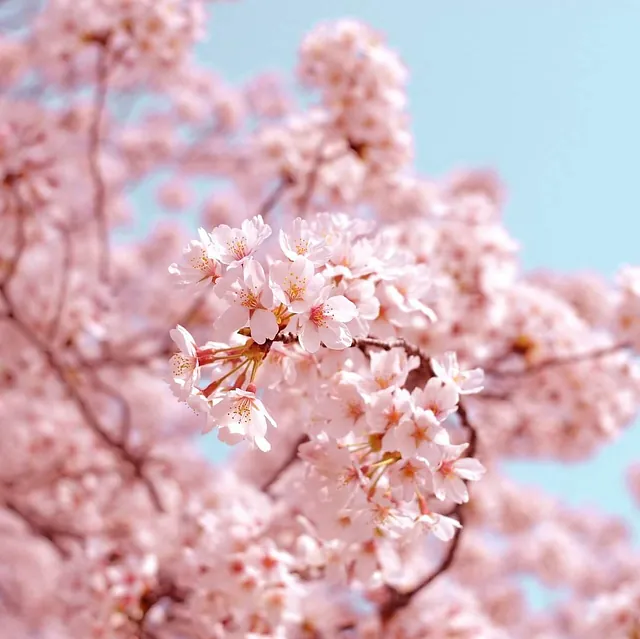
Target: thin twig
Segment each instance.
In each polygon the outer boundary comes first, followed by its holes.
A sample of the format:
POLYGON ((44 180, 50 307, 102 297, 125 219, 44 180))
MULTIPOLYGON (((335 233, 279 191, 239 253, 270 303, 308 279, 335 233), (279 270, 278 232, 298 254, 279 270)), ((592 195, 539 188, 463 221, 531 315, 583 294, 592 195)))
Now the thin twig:
POLYGON ((84 368, 91 376, 93 386, 112 399, 119 405, 121 416, 121 433, 120 440, 125 447, 129 437, 132 425, 131 412, 131 408, 125 398, 112 386, 99 377, 94 371, 93 367, 84 368))
POLYGON ((54 340, 60 327, 62 316, 68 295, 72 262, 72 248, 70 234, 67 229, 61 229, 63 245, 62 275, 55 309, 49 329, 49 339, 54 340))
POLYGON ((290 179, 283 177, 278 183, 273 191, 268 195, 266 199, 260 207, 258 211, 258 214, 265 218, 277 205, 287 190, 291 187, 292 183, 290 179))
POLYGON ((401 593, 391 587, 388 587, 389 598, 379 609, 379 616, 384 626, 400 611, 408 606, 416 595, 448 570, 454 561, 462 538, 463 526, 463 517, 461 504, 459 505, 454 513, 461 525, 456 531, 444 556, 437 568, 409 591, 401 593))
POLYGON ((99 276, 101 281, 108 282, 110 270, 110 257, 109 228, 106 209, 106 188, 100 166, 100 156, 102 121, 108 90, 108 54, 105 46, 99 46, 96 61, 96 88, 94 100, 94 117, 89 134, 89 168, 94 187, 94 195, 93 208, 98 230, 98 237, 100 249, 99 266, 99 276))
POLYGON ((305 190, 300 200, 298 209, 301 216, 306 214, 312 199, 314 191, 316 187, 320 169, 324 162, 323 153, 325 145, 324 138, 320 143, 317 149, 313 167, 308 176, 307 179, 305 190))
POLYGON ((15 515, 20 518, 34 536, 41 537, 49 541, 61 558, 68 558, 70 555, 69 551, 59 541, 58 537, 66 537, 74 539, 78 539, 82 538, 78 534, 71 531, 58 529, 54 527, 40 522, 25 510, 12 501, 7 500, 4 504, 4 507, 15 515))
POLYGON ((486 374, 496 377, 519 377, 526 376, 547 368, 572 364, 599 358, 631 348, 629 343, 623 342, 586 352, 569 355, 565 357, 555 357, 546 359, 525 368, 516 370, 485 370, 486 374))
MULTIPOLYGON (((380 620, 385 625, 400 611, 408 606, 416 595, 448 570, 454 562, 462 537, 464 529, 464 512, 465 504, 457 504, 451 513, 447 515, 456 517, 461 526, 456 530, 445 555, 436 569, 424 578, 409 591, 401 592, 392 587, 387 586, 388 599, 379 609, 380 620)), ((463 403, 459 401, 458 408, 458 415, 462 424, 466 429, 469 435, 469 445, 465 452, 467 457, 475 457, 478 439, 476 430, 470 422, 466 408, 463 403)))
POLYGON ((10 320, 27 341, 31 343, 42 355, 58 380, 65 389, 85 421, 94 433, 105 445, 111 449, 128 465, 132 468, 135 477, 139 478, 147 488, 151 499, 157 510, 164 511, 162 501, 152 481, 143 474, 143 461, 128 450, 124 445, 102 428, 100 422, 88 403, 69 379, 67 372, 64 367, 57 359, 55 355, 23 318, 19 317, 5 288, 0 286, 0 295, 4 300, 8 309, 8 314, 4 317, 10 320))
POLYGON ((5 272, 0 280, 0 287, 5 288, 7 287, 17 271, 19 263, 23 255, 27 245, 26 229, 25 220, 20 207, 17 207, 16 212, 15 248, 13 255, 5 268, 5 272))
POLYGON ((307 435, 303 435, 296 440, 289 455, 284 460, 260 486, 260 488, 263 492, 268 493, 272 487, 282 475, 298 458, 298 450, 301 445, 309 441, 309 437, 307 435))

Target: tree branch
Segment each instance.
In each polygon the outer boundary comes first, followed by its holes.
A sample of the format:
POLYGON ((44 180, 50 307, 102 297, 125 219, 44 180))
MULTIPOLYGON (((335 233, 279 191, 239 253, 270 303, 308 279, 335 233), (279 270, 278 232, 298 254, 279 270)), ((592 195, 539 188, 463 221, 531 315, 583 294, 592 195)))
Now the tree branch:
POLYGON ((309 440, 308 435, 303 435, 296 440, 289 455, 282 462, 273 472, 269 478, 267 478, 265 482, 260 485, 260 488, 263 492, 268 493, 273 485, 275 484, 282 475, 298 458, 298 450, 301 445, 309 440))
POLYGON ((59 329, 68 293, 72 260, 72 248, 70 234, 67 229, 60 229, 62 234, 63 244, 62 277, 56 305, 49 330, 49 339, 54 340, 59 329))
POLYGON ((7 510, 17 516, 26 526, 33 535, 46 539, 53 547, 61 558, 65 559, 70 556, 70 552, 60 542, 58 538, 63 537, 78 539, 82 539, 78 534, 68 530, 63 530, 41 522, 11 500, 6 500, 4 506, 7 510))
POLYGON ((110 273, 110 255, 109 228, 106 210, 106 188, 100 166, 100 156, 102 121, 107 95, 108 58, 106 46, 98 42, 98 52, 96 62, 96 88, 94 100, 94 117, 89 134, 89 152, 88 157, 90 174, 94 185, 94 199, 93 203, 94 215, 97 225, 100 251, 99 264, 99 276, 101 281, 108 282, 110 273))
POLYGON ((29 342, 39 351, 60 383, 64 387, 86 423, 100 440, 117 454, 133 471, 135 477, 140 479, 146 486, 153 504, 158 511, 163 511, 161 499, 152 481, 143 474, 143 460, 131 453, 124 444, 105 431, 88 403, 70 380, 64 367, 57 359, 55 355, 23 318, 19 317, 5 288, 0 286, 0 295, 6 303, 8 310, 7 319, 13 322, 14 326, 23 336, 29 342))
POLYGON ((5 267, 5 271, 0 280, 0 287, 5 288, 7 287, 17 272, 18 266, 27 245, 27 241, 24 216, 20 206, 17 206, 15 214, 16 214, 15 249, 11 258, 5 267))
MULTIPOLYGON (((384 626, 399 612, 408 606, 416 595, 448 570, 453 563, 458 550, 464 528, 457 529, 445 555, 436 569, 421 581, 413 588, 406 592, 399 592, 395 588, 387 586, 388 590, 389 598, 379 609, 379 616, 384 626)), ((454 513, 462 527, 464 524, 463 517, 463 509, 462 505, 458 505, 454 513)))
POLYGON ((572 364, 599 358, 631 348, 631 344, 623 342, 581 353, 572 354, 565 357, 554 357, 543 360, 525 368, 516 370, 512 370, 486 369, 486 374, 499 378, 510 377, 521 377, 533 374, 547 368, 572 364))
MULTIPOLYGON (((392 587, 387 586, 388 599, 379 609, 380 620, 385 625, 400 611, 408 606, 416 595, 448 570, 454 562, 462 537, 464 529, 464 514, 465 504, 457 504, 453 511, 447 516, 455 516, 461 525, 455 532, 454 536, 450 543, 446 553, 437 568, 423 579, 409 591, 401 592, 392 587)), ((459 401, 458 408, 458 413, 461 423, 466 429, 469 435, 469 446, 466 451, 466 457, 474 457, 477 449, 477 431, 470 422, 466 408, 463 403, 459 401)))
POLYGON ((275 208, 285 193, 292 185, 291 179, 283 177, 278 183, 274 190, 270 193, 258 210, 258 214, 265 218, 266 218, 271 211, 275 208))

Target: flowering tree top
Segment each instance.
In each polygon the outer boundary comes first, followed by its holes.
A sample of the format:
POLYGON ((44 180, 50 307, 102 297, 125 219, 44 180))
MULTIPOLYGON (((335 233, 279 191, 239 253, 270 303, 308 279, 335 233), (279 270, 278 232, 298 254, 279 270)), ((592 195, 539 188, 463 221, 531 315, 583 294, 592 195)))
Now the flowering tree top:
MULTIPOLYGON (((568 463, 589 458, 633 421, 640 403, 640 268, 624 266, 613 284, 593 276, 522 272, 516 244, 502 224, 503 187, 491 171, 465 171, 436 182, 414 172, 406 90, 408 71, 380 34, 354 19, 321 24, 302 39, 296 72, 308 106, 299 105, 274 75, 261 75, 235 87, 197 63, 192 49, 205 29, 209 5, 201 0, 51 0, 2 4, 1 64, 0 133, 0 538, 0 626, 7 637, 49 639, 423 638, 630 639, 639 636, 640 557, 625 523, 592 510, 583 512, 506 478, 503 462, 523 458, 568 463), (157 184, 157 211, 168 214, 147 234, 124 240, 138 213, 136 191, 157 184), (523 576, 567 595, 540 614, 528 605, 523 576), (212 467, 197 448, 214 436, 236 453, 226 467, 212 467)), ((630 469, 630 487, 640 494, 638 471, 630 469)))

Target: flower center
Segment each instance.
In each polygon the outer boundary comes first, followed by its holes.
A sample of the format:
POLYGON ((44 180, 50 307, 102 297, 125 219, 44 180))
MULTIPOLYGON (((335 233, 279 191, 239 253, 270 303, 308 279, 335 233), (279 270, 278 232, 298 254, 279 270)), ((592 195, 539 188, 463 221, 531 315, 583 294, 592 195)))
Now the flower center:
POLYGON ((231 420, 236 421, 240 424, 248 424, 251 420, 252 401, 248 398, 242 398, 234 403, 228 414, 231 420))
POLYGON ((328 320, 332 318, 331 314, 327 313, 324 304, 312 308, 310 312, 310 321, 318 327, 322 327, 326 328, 328 325, 327 319, 328 320))
POLYGON ((360 404, 354 401, 348 403, 347 410, 347 414, 355 421, 361 418, 365 413, 365 412, 360 404))
POLYGON ((295 276, 292 278, 289 276, 284 279, 284 291, 289 299, 289 303, 292 303, 296 301, 303 301, 306 291, 307 278, 302 278, 299 276, 295 276))
POLYGON ((170 362, 171 364, 173 377, 181 377, 187 373, 191 372, 195 366, 195 359, 187 356, 181 353, 176 353, 171 358, 170 362))
POLYGON ((234 239, 227 242, 227 249, 232 256, 237 260, 241 260, 248 255, 247 246, 247 240, 243 237, 239 237, 234 239))
POLYGON ((259 298, 254 292, 246 290, 242 290, 238 295, 239 295, 240 302, 243 307, 254 310, 260 307, 260 303, 259 298))
POLYGON ((295 246, 295 251, 297 255, 306 255, 309 250, 309 240, 297 239, 295 246))

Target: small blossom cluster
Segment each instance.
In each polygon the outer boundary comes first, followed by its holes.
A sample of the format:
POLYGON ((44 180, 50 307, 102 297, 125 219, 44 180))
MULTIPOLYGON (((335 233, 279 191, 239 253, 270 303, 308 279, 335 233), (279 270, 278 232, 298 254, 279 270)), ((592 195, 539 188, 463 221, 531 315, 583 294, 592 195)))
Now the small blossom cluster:
POLYGON ((266 438, 267 423, 276 424, 256 394, 255 377, 273 342, 279 334, 295 337, 306 352, 315 353, 323 343, 327 348, 339 350, 349 347, 354 339, 348 325, 358 317, 357 305, 346 297, 327 274, 317 271, 317 265, 326 266, 328 251, 327 239, 334 221, 325 229, 313 227, 300 218, 295 221, 291 233, 280 233, 280 247, 286 260, 270 260, 267 271, 255 254, 272 232, 260 215, 236 228, 221 224, 210 233, 200 229, 200 239, 186 247, 184 265, 172 264, 170 270, 184 286, 212 283, 214 294, 228 305, 214 325, 214 332, 219 341, 198 349, 192 336, 180 325, 170 333, 181 351, 172 358, 173 383, 179 397, 197 411, 208 414, 211 427, 216 426, 220 437, 230 444, 245 438, 263 450, 271 448, 266 438), (211 383, 200 392, 195 386, 206 366, 213 377, 211 383))
POLYGON ((179 68, 200 36, 205 17, 203 3, 198 0, 79 0, 50 0, 38 17, 35 28, 37 34, 35 56, 46 58, 45 68, 49 74, 65 84, 72 83, 93 72, 94 65, 87 65, 87 58, 91 59, 91 54, 101 49, 115 61, 127 69, 132 78, 146 77, 141 72, 162 74, 179 68))
POLYGON ((317 526, 317 535, 333 552, 337 551, 358 580, 368 581, 379 568, 376 556, 380 540, 411 542, 427 532, 444 541, 451 540, 460 524, 456 518, 438 513, 434 503, 463 504, 470 500, 466 482, 479 480, 485 471, 479 460, 466 456, 472 452, 470 442, 455 444, 456 429, 449 419, 458 409, 461 396, 477 393, 482 389, 482 371, 461 371, 453 352, 440 359, 431 359, 430 366, 435 374, 423 387, 417 387, 411 392, 404 387, 411 372, 419 366, 419 358, 407 356, 403 349, 397 348, 385 352, 371 352, 369 370, 336 373, 330 380, 317 404, 310 431, 310 441, 301 445, 299 451, 307 466, 301 488, 303 497, 297 506, 317 526))
POLYGON ((50 203, 56 193, 60 180, 55 154, 56 149, 52 138, 53 122, 49 120, 49 115, 27 103, 21 104, 17 109, 15 104, 8 102, 0 102, 1 124, 0 130, 0 212, 26 214, 31 211, 38 210, 50 203))
POLYGON ((291 114, 282 121, 268 122, 257 130, 253 141, 258 153, 253 171, 264 180, 265 174, 275 175, 289 184, 287 199, 295 204, 298 211, 306 208, 310 183, 314 184, 314 198, 323 202, 323 208, 343 210, 365 200, 373 207, 407 165, 412 157, 412 142, 406 111, 406 70, 397 56, 372 29, 355 20, 341 20, 320 25, 307 36, 301 45, 298 75, 302 85, 320 92, 320 103, 302 113, 291 114))
POLYGON ((395 52, 385 46, 383 39, 366 25, 354 20, 342 20, 337 22, 320 25, 306 37, 301 46, 298 74, 303 84, 320 90, 322 103, 332 120, 333 129, 347 140, 352 149, 379 173, 397 170, 411 159, 411 137, 407 129, 405 84, 407 79, 407 71, 395 52))

